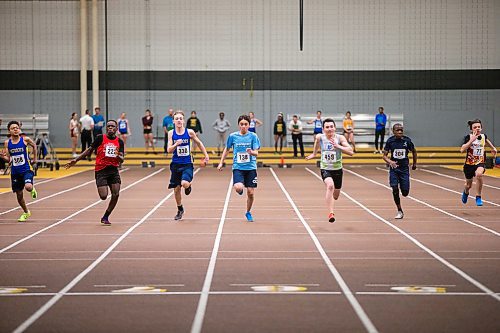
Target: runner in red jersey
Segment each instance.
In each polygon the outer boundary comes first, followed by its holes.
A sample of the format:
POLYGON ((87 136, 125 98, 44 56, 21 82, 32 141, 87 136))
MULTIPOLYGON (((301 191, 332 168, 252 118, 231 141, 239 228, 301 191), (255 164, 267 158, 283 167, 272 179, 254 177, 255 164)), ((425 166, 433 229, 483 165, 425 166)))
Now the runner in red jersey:
POLYGON ((97 188, 101 200, 106 200, 108 193, 108 186, 111 191, 111 198, 107 208, 101 220, 102 225, 110 226, 109 216, 117 204, 121 185, 121 181, 118 169, 119 165, 124 161, 124 142, 116 136, 117 124, 116 120, 109 120, 106 125, 106 135, 98 135, 90 147, 86 149, 83 153, 65 165, 66 170, 73 166, 80 160, 90 156, 93 151, 96 150, 95 171, 95 176, 97 188))

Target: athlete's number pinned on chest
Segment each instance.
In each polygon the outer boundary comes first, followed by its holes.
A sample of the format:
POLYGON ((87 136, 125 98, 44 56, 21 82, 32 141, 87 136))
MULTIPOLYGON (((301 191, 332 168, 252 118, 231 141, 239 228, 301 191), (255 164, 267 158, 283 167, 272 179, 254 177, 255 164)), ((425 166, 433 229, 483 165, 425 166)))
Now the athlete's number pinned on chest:
POLYGON ((26 162, 24 156, 25 155, 13 155, 12 158, 12 165, 15 166, 20 166, 25 164, 26 162))
POLYGON ((237 155, 237 163, 245 163, 250 162, 250 154, 247 152, 238 152, 237 155))
POLYGON ((178 146, 177 149, 177 156, 181 157, 184 156, 189 156, 189 145, 184 145, 186 146, 178 146))
POLYGON ((328 162, 336 162, 337 160, 337 155, 335 151, 324 151, 322 157, 323 157, 323 161, 328 162))
POLYGON ((113 145, 106 145, 105 148, 105 155, 106 157, 110 157, 112 158, 117 157, 117 147, 113 145))
POLYGON ((393 154, 393 158, 396 159, 402 159, 406 158, 406 149, 394 149, 393 154))

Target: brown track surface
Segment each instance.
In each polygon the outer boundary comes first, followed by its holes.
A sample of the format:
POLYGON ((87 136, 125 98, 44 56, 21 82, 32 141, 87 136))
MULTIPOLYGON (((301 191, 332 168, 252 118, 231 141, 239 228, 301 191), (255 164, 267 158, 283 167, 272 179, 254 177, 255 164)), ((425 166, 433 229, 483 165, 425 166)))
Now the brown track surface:
MULTIPOLYGON (((258 169, 259 182, 253 212, 256 223, 247 223, 244 216, 246 197, 231 191, 225 215, 226 196, 231 176, 230 169, 203 168, 195 176, 192 195, 182 197, 186 212, 182 221, 174 223, 176 208, 173 196, 156 206, 172 192, 167 189, 169 173, 166 169, 147 179, 142 179, 161 169, 131 168, 122 173, 122 188, 140 181, 122 192, 110 227, 100 226, 99 221, 108 201, 89 206, 98 201, 92 170, 38 185, 40 199, 29 206, 33 214, 27 223, 18 223, 19 209, 3 214, 18 205, 13 194, 0 194, 0 287, 26 287, 27 291, 17 294, 0 294, 0 332, 11 332, 20 327, 30 332, 191 332, 195 318, 200 320, 202 332, 366 332, 372 327, 381 332, 500 332, 500 178, 486 178, 485 183, 498 188, 484 187, 483 198, 491 202, 477 208, 472 197, 467 205, 461 204, 460 195, 444 189, 461 192, 463 182, 420 170, 412 172, 411 196, 435 207, 430 207, 409 198, 401 199, 406 217, 401 221, 394 220, 395 210, 391 192, 375 182, 387 186, 388 176, 384 168, 351 166, 346 168, 373 181, 369 182, 345 170, 343 188, 345 192, 335 204, 336 223, 328 224, 324 198, 324 184, 303 167, 258 169), (251 286, 302 286, 308 290, 292 292, 254 292, 251 286), (110 292, 135 286, 154 286, 167 292, 123 294, 110 292), (446 288, 444 293, 398 292, 390 288, 412 286, 446 288), (73 191, 40 200, 45 197, 87 182, 91 182, 73 191), (297 213, 276 180, 273 171, 297 208, 297 213), (327 259, 322 256, 312 237, 317 237, 327 259), (205 307, 198 308, 203 295, 209 297, 205 307), (342 287, 334 271, 338 272, 348 288, 342 287), (39 230, 63 220, 60 224, 34 235, 39 230), (204 283, 209 283, 209 294, 202 293, 204 283), (314 235, 309 234, 301 219, 307 224, 314 235), (211 276, 210 261, 215 265, 211 276), (417 179, 443 188, 421 183, 417 179)), ((462 179, 461 172, 433 166, 426 169, 462 179)), ((319 174, 317 167, 308 167, 314 173, 319 174)))

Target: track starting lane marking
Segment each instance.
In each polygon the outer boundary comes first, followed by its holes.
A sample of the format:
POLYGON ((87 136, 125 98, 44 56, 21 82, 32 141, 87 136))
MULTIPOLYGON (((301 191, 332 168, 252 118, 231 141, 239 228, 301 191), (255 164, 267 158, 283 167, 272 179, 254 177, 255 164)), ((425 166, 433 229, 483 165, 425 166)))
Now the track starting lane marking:
POLYGON ((167 289, 162 289, 156 288, 152 286, 137 286, 129 288, 116 290, 111 291, 114 293, 158 293, 167 292, 167 289))
POLYGON ((307 291, 307 287, 297 286, 292 286, 274 285, 270 285, 268 286, 253 286, 250 288, 254 291, 259 292, 300 292, 307 291))
POLYGON ((446 293, 446 288, 442 287, 421 286, 399 286, 397 287, 391 287, 391 290, 396 291, 402 293, 446 293))

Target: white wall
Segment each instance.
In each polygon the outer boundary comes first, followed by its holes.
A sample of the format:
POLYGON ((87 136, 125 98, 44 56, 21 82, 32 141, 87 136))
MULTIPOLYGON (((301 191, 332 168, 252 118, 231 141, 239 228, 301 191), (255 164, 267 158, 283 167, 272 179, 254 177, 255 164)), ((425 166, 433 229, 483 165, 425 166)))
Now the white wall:
MULTIPOLYGON (((292 0, 118 0, 109 0, 108 5, 108 45, 110 70, 363 70, 442 69, 477 69, 500 68, 500 0, 307 0, 304 6, 304 52, 299 52, 299 24, 298 1, 292 0)), ((36 69, 79 70, 79 1, 0 1, 0 69, 36 69)), ((100 67, 104 69, 104 5, 101 0, 100 5, 100 67)))

